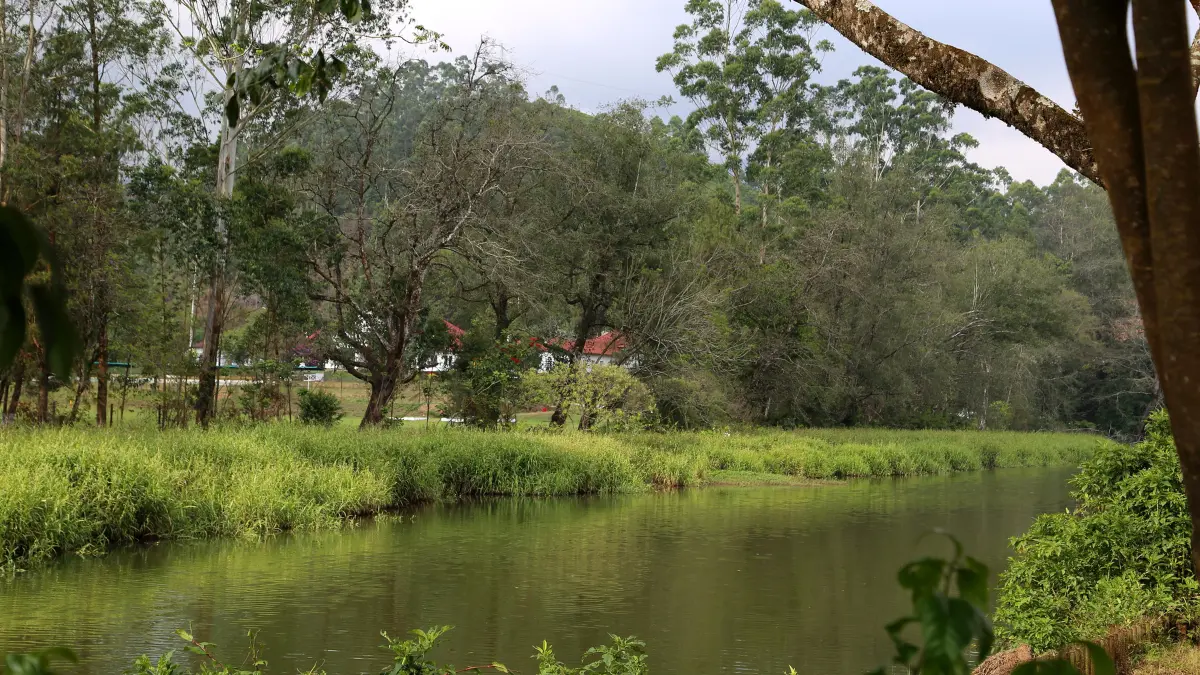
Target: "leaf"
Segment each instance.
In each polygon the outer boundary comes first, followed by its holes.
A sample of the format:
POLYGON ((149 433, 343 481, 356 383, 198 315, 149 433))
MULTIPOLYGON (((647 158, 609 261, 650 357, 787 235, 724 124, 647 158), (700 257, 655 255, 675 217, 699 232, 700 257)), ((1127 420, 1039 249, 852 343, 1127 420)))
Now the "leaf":
POLYGON ((912 591, 915 599, 918 595, 931 593, 939 586, 946 564, 944 560, 932 558, 925 558, 909 563, 902 567, 898 575, 898 580, 901 586, 912 591))
POLYGON ((344 17, 349 23, 354 24, 360 22, 363 17, 363 12, 360 0, 340 0, 341 11, 344 17))
POLYGON ((261 84, 257 82, 252 82, 247 88, 247 93, 250 100, 253 105, 257 106, 261 104, 263 96, 263 90, 261 84))
POLYGON ((509 669, 504 665, 494 661, 491 665, 493 669, 499 672, 504 673, 510 673, 509 669))
POLYGON ((1092 666, 1092 675, 1116 675, 1115 665, 1107 652, 1098 644, 1086 641, 1077 643, 1082 646, 1087 650, 1092 666))
POLYGON ((317 10, 320 14, 327 15, 331 14, 337 10, 338 4, 337 0, 317 0, 316 7, 317 10))
POLYGON ((20 349, 25 342, 27 317, 20 295, 4 298, 4 304, 0 306, 0 369, 6 368, 13 363, 20 349))
POLYGON ((237 125, 240 118, 240 110, 238 93, 234 92, 227 103, 225 109, 226 117, 230 126, 234 127, 237 125))
POLYGON ((39 652, 39 656, 48 661, 56 659, 66 661, 72 663, 78 663, 78 658, 74 651, 66 647, 57 646, 47 648, 39 652))
POLYGON ((981 610, 987 610, 988 584, 989 571, 987 566, 971 557, 966 557, 965 562, 966 566, 959 568, 956 572, 956 580, 960 595, 966 600, 981 610))
POLYGON ((74 359, 82 350, 82 344, 73 324, 67 313, 66 293, 60 286, 37 285, 30 288, 30 296, 42 335, 46 359, 51 372, 64 379, 69 377, 74 359))

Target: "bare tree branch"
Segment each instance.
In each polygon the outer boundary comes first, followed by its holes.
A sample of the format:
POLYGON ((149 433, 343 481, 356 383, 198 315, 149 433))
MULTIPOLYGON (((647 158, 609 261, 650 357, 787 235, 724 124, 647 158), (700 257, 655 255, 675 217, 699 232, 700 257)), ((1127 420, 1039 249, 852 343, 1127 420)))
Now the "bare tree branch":
POLYGON ((1069 166, 1096 183, 1102 182, 1082 120, 1023 82, 991 63, 973 54, 930 38, 893 17, 867 0, 796 0, 856 45, 927 89, 989 117, 998 118, 1047 148, 1069 166))

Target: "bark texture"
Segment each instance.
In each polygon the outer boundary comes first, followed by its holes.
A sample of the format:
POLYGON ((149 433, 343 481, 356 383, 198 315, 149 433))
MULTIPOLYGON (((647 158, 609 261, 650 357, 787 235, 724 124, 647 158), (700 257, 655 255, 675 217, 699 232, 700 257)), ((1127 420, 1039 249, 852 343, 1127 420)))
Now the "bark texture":
POLYGON ((1000 119, 1053 152, 1069 166, 1093 181, 1100 183, 1100 175, 1084 125, 1081 119, 997 66, 973 54, 930 38, 893 17, 868 0, 797 0, 853 43, 927 89, 989 117, 1000 119))
POLYGON ((1200 570, 1197 529, 1200 518, 1200 356, 1194 348, 1200 338, 1200 231, 1193 226, 1200 214, 1200 140, 1196 127, 1191 50, 1186 29, 1185 0, 1138 0, 1133 3, 1133 28, 1138 48, 1135 65, 1126 31, 1128 0, 1053 0, 1070 75, 1094 146, 1101 176, 1108 191, 1140 307, 1147 338, 1171 419, 1193 526, 1193 564, 1200 570))

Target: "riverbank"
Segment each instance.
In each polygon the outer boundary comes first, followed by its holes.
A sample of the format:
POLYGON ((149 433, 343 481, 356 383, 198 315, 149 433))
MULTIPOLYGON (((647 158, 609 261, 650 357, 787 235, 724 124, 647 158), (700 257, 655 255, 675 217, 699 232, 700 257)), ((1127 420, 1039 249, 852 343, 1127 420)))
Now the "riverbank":
POLYGON ((423 501, 485 495, 563 495, 624 492, 704 485, 718 472, 746 472, 795 480, 948 473, 998 467, 1072 465, 1088 455, 1097 441, 1092 437, 1063 434, 843 431, 605 435, 526 433, 503 434, 451 429, 428 433, 321 430, 281 425, 244 430, 145 432, 79 430, 9 431, 0 434, 0 566, 28 566, 68 553, 96 554, 118 545, 144 540, 268 534, 286 530, 336 527, 345 520, 423 501))

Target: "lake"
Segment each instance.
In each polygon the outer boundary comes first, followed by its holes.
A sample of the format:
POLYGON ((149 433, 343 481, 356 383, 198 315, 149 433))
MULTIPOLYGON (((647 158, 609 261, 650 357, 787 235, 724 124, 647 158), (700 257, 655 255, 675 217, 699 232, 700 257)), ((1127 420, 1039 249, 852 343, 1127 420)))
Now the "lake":
POLYGON ((574 666, 587 647, 607 641, 607 634, 635 635, 647 642, 651 669, 659 673, 782 673, 791 665, 801 673, 859 674, 884 663, 892 652, 882 626, 907 611, 907 599, 894 581, 898 567, 922 553, 949 551, 946 543, 920 535, 940 526, 958 535, 968 551, 999 572, 1010 552, 1007 540, 1025 530, 1037 514, 1068 507, 1069 469, 1011 469, 943 477, 859 481, 814 487, 710 488, 663 493, 565 499, 505 499, 453 505, 429 505, 410 510, 402 522, 363 523, 349 530, 259 540, 158 544, 88 560, 72 559, 0 582, 0 653, 52 645, 72 645, 83 657, 82 673, 119 673, 136 655, 182 648, 174 630, 190 627, 198 639, 213 642, 228 663, 242 660, 248 630, 257 629, 273 673, 288 673, 318 665, 332 673, 377 672, 387 661, 379 631, 394 635, 443 623, 455 626, 434 657, 462 668, 498 660, 524 673, 532 670, 533 645, 548 640, 561 659, 574 666))

